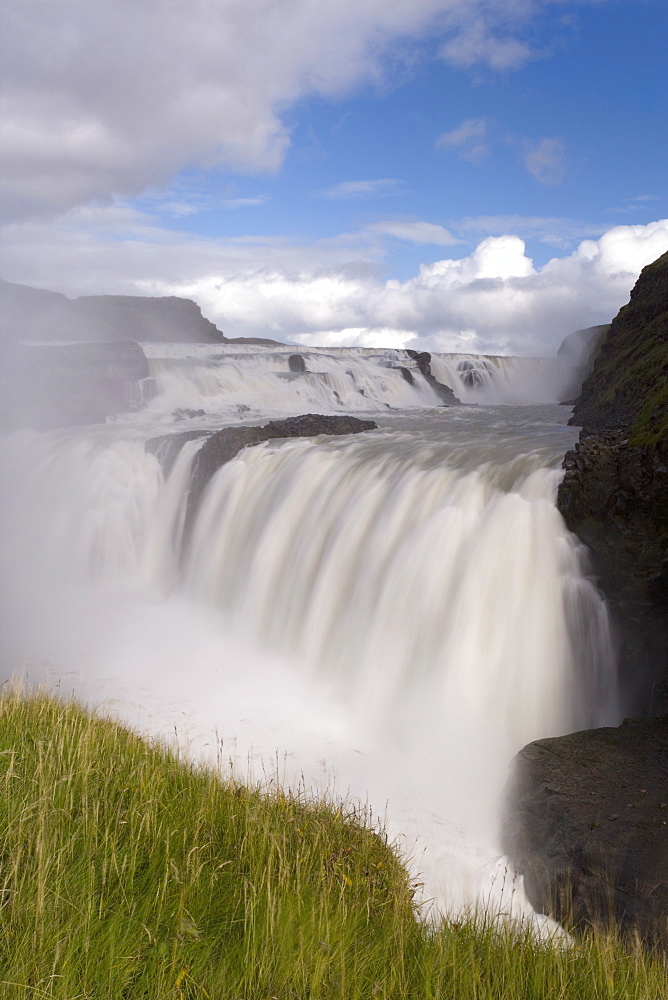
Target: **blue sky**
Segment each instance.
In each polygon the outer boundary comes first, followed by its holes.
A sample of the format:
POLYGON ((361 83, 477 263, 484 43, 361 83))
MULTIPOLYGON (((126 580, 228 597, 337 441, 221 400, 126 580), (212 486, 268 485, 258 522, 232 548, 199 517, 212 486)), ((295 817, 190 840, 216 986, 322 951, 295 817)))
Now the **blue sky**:
POLYGON ((230 336, 254 333, 302 343, 379 344, 502 353, 549 353, 570 329, 609 319, 624 302, 640 268, 668 248, 667 135, 667 72, 668 7, 664 0, 341 0, 333 7, 318 0, 118 0, 27 0, 5 6, 2 275, 8 279, 75 293, 190 294, 230 336))

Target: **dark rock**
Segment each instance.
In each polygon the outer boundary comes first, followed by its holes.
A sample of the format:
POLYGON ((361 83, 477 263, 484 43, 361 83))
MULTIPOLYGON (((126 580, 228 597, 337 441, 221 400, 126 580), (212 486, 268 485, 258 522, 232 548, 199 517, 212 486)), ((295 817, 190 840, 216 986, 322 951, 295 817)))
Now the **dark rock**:
POLYGON ((401 365, 398 370, 399 370, 404 380, 410 385, 414 385, 414 379, 412 374, 409 369, 401 365))
POLYGON ((289 370, 292 372, 297 373, 306 372, 307 370, 303 356, 299 354, 294 354, 289 356, 288 360, 289 370))
MULTIPOLYGON (((186 514, 185 532, 187 536, 204 490, 210 479, 221 466, 232 459, 243 449, 271 439, 353 434, 377 428, 376 422, 369 420, 363 420, 349 416, 328 416, 316 414, 307 414, 270 422, 262 426, 227 427, 210 435, 196 456, 193 469, 191 486, 186 514)), ((167 475, 184 443, 207 432, 191 431, 174 435, 162 436, 148 441, 146 445, 147 450, 158 456, 167 475)))
POLYGON ((668 252, 642 271, 628 305, 623 308, 600 340, 592 372, 584 382, 571 422, 584 423, 579 442, 564 458, 565 477, 559 489, 558 506, 568 526, 590 547, 593 565, 619 628, 622 643, 621 680, 628 711, 646 715, 668 712, 668 604, 666 597, 668 574, 668 252))
POLYGON ((42 429, 80 424, 104 422, 108 417, 136 407, 139 401, 138 383, 149 375, 148 362, 139 344, 130 341, 58 345, 30 345, 18 343, 11 345, 3 351, 2 377, 3 421, 4 426, 31 426, 42 429))
POLYGON ((549 913, 569 927, 580 928, 591 926, 614 927, 627 937, 639 936, 645 944, 668 950, 668 717, 650 720, 628 720, 620 727, 591 730, 529 744, 515 758, 503 831, 503 848, 517 871, 524 875, 524 887, 533 906, 540 912, 549 913))
POLYGON ((452 389, 448 386, 438 381, 431 371, 431 354, 428 352, 419 352, 412 350, 406 350, 406 354, 415 361, 417 367, 425 379, 430 385, 438 397, 441 401, 441 405, 459 405, 460 401, 455 395, 452 389))
POLYGON ((277 341, 269 338, 253 337, 237 337, 235 338, 225 338, 227 343, 233 346, 239 344, 262 346, 284 346, 283 342, 277 341))

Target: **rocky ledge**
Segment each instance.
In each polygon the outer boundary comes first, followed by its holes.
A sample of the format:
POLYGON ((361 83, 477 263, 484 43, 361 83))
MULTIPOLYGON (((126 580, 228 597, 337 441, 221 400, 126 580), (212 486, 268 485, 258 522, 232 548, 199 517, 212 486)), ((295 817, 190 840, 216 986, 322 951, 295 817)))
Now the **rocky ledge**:
MULTIPOLYGON (((306 414, 272 422, 259 426, 227 427, 210 435, 198 452, 194 462, 186 515, 186 536, 204 490, 210 479, 221 466, 235 457, 242 449, 275 439, 329 435, 346 435, 376 429, 376 423, 371 420, 364 420, 349 416, 329 416, 317 414, 306 414)), ((156 455, 162 463, 164 471, 168 472, 185 442, 204 435, 208 432, 195 430, 152 439, 146 443, 147 450, 156 455)))
POLYGON ((510 805, 503 829, 504 848, 516 870, 523 875, 527 896, 537 911, 550 914, 573 930, 590 927, 617 928, 625 937, 639 937, 647 946, 668 950, 668 717, 650 720, 627 720, 619 728, 601 728, 528 744, 516 758, 508 798, 510 805))

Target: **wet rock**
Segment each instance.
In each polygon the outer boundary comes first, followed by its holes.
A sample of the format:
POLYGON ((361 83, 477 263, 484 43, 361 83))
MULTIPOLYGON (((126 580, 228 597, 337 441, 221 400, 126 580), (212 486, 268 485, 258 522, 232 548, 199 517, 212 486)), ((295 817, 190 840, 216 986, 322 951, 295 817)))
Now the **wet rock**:
POLYGON ((503 831, 503 848, 517 871, 524 875, 525 890, 533 906, 574 928, 593 926, 613 927, 629 938, 638 935, 645 944, 668 950, 668 717, 649 720, 628 720, 620 727, 591 730, 529 744, 515 758, 503 831))
MULTIPOLYGON (((228 427, 209 435, 194 461, 191 486, 186 515, 186 535, 189 531, 203 492, 210 479, 221 466, 232 459, 243 449, 271 439, 353 434, 376 429, 376 422, 369 420, 364 420, 349 416, 328 416, 316 414, 307 414, 270 422, 262 426, 228 427)), ((172 435, 162 436, 148 441, 145 448, 159 458, 167 475, 184 443, 207 433, 203 431, 190 431, 172 435)))
POLYGON ((442 405, 459 405, 461 401, 456 397, 452 389, 448 386, 438 381, 431 371, 431 354, 428 352, 419 352, 412 350, 406 350, 406 354, 415 361, 417 367, 425 379, 430 385, 440 400, 442 405))
POLYGON ((296 373, 301 373, 307 371, 306 365, 303 356, 300 354, 292 354, 288 358, 289 371, 296 373))

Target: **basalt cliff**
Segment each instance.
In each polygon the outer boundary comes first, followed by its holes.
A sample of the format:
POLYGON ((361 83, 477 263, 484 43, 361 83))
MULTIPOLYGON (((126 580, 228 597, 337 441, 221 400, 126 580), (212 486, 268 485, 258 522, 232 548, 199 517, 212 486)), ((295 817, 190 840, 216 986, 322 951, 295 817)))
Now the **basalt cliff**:
POLYGON ((523 875, 527 896, 538 911, 550 913, 573 929, 599 924, 668 953, 668 536, 668 252, 642 271, 629 302, 599 338, 592 371, 584 382, 571 422, 582 426, 579 442, 566 456, 558 503, 567 524, 589 546, 594 570, 609 602, 619 632, 621 707, 626 715, 645 716, 616 727, 591 730, 528 744, 516 757, 507 791, 507 804, 502 836, 504 849, 516 870, 523 875))
POLYGON ((591 373, 584 382, 570 422, 582 427, 579 443, 565 456, 565 475, 559 491, 558 504, 567 525, 588 545, 599 584, 609 601, 620 635, 620 679, 623 701, 628 714, 657 715, 668 711, 668 252, 642 271, 628 304, 622 308, 600 340, 591 373))

